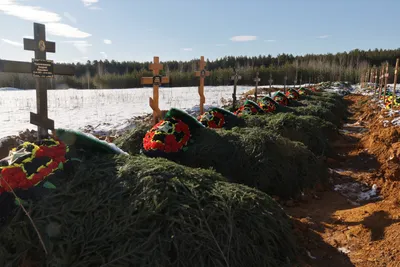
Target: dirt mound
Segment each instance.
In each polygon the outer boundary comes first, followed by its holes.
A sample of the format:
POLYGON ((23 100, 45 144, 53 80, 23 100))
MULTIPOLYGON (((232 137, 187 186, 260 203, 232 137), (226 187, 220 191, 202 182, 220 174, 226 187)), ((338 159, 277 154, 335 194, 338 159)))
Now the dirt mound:
POLYGON ((383 122, 387 117, 387 111, 382 111, 368 96, 350 95, 344 98, 350 107, 351 117, 343 126, 340 131, 342 135, 340 139, 332 145, 338 156, 328 162, 331 168, 330 181, 332 188, 326 192, 319 194, 313 198, 297 203, 286 209, 295 221, 296 229, 300 241, 304 248, 300 266, 328 266, 371 267, 382 266, 395 267, 400 266, 400 240, 399 236, 400 228, 400 197, 399 192, 400 186, 398 170, 399 148, 399 130, 393 126, 385 127, 383 122), (353 184, 358 183, 365 185, 366 190, 377 188, 384 200, 374 198, 368 203, 356 203, 347 197, 333 190, 339 185, 353 184))

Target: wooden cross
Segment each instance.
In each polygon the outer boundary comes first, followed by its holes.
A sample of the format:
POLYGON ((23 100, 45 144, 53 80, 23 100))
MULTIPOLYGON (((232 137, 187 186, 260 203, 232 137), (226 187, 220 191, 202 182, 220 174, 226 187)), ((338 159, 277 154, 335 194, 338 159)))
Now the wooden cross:
POLYGON ((149 104, 153 111, 153 121, 155 125, 161 118, 161 112, 159 108, 159 86, 163 84, 169 83, 169 78, 164 76, 160 76, 159 73, 163 68, 163 65, 159 63, 159 57, 155 56, 153 60, 154 62, 149 65, 149 69, 153 71, 153 77, 142 77, 141 80, 141 84, 146 85, 148 85, 152 84, 153 86, 153 97, 149 97, 149 104))
POLYGON ((241 79, 241 78, 240 74, 239 76, 235 68, 234 69, 234 74, 231 78, 234 82, 234 90, 232 96, 233 101, 232 103, 233 109, 235 109, 236 99, 236 93, 237 81, 241 79))
POLYGON ((286 88, 287 78, 288 78, 286 74, 284 77, 284 92, 286 95, 286 88))
POLYGON ((299 89, 302 85, 302 75, 301 73, 300 80, 299 89))
POLYGON ((200 84, 198 88, 198 92, 200 97, 200 114, 203 114, 204 112, 204 105, 205 101, 204 90, 204 81, 205 77, 210 76, 210 72, 205 70, 205 67, 206 63, 204 60, 204 56, 201 56, 200 62, 199 66, 200 70, 195 72, 196 77, 200 77, 200 84))
POLYGON ((374 95, 376 94, 376 90, 378 81, 378 69, 376 68, 374 68, 374 75, 373 77, 374 81, 373 79, 374 83, 374 95))
POLYGON ((30 62, 22 62, 16 61, 0 60, 0 72, 27 73, 32 73, 35 78, 36 76, 36 92, 37 114, 30 112, 30 123, 38 126, 38 140, 48 138, 48 130, 54 130, 54 121, 48 118, 47 93, 47 82, 46 78, 51 78, 55 75, 62 75, 75 76, 75 68, 72 66, 58 64, 54 64, 52 60, 46 60, 46 52, 55 53, 55 43, 53 42, 46 41, 45 25, 36 23, 34 23, 34 39, 23 39, 24 46, 24 50, 35 51, 35 58, 30 62))
POLYGON ((259 71, 258 73, 257 71, 256 76, 254 80, 256 84, 255 86, 255 90, 254 95, 256 103, 257 101, 257 96, 258 84, 261 80, 259 77, 259 71))
POLYGON ((369 82, 371 85, 373 81, 373 77, 374 67, 372 67, 369 75, 369 82))
POLYGON ((381 68, 379 71, 379 87, 378 85, 379 89, 378 94, 378 99, 380 99, 382 91, 382 75, 383 71, 381 68))
POLYGON ((396 96, 396 92, 397 76, 399 64, 399 58, 397 58, 396 63, 394 74, 394 85, 392 99, 392 110, 394 107, 394 101, 395 101, 397 97, 396 96))
POLYGON ((272 85, 273 81, 272 77, 272 73, 270 73, 270 76, 268 81, 269 81, 270 88, 269 86, 270 89, 269 91, 269 95, 271 98, 272 85))
POLYGON ((384 85, 384 97, 383 101, 385 104, 386 96, 387 86, 389 74, 389 64, 387 61, 386 66, 385 76, 384 85))

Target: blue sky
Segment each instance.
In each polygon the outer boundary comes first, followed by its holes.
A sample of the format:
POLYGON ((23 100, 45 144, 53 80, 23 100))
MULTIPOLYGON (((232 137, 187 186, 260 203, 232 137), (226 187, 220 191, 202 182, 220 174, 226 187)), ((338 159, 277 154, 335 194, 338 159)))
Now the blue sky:
POLYGON ((202 56, 213 59, 227 55, 276 55, 280 53, 291 53, 295 55, 346 51, 354 49, 395 48, 400 47, 400 35, 396 33, 398 23, 396 11, 400 10, 400 1, 368 0, 167 0, 0 0, 0 58, 12 60, 30 61, 34 52, 22 50, 22 38, 33 36, 33 21, 46 24, 47 39, 56 42, 56 54, 48 54, 48 58, 60 62, 86 62, 86 60, 103 59, 122 61, 150 61, 154 55, 160 56, 160 60, 188 60, 202 56))

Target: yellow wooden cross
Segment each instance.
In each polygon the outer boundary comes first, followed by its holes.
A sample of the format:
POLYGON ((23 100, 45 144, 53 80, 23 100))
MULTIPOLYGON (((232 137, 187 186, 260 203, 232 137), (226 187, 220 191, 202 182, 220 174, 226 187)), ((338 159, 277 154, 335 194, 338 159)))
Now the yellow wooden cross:
POLYGON ((163 65, 159 63, 159 57, 155 56, 153 61, 155 62, 149 65, 149 69, 153 71, 153 77, 142 77, 141 80, 141 84, 146 85, 152 84, 153 86, 153 97, 149 97, 149 104, 153 111, 153 116, 154 124, 156 124, 161 117, 161 112, 159 108, 159 86, 163 84, 169 83, 169 78, 164 76, 164 77, 159 75, 159 71, 163 69, 163 65))
POLYGON ((200 70, 195 72, 196 77, 200 77, 200 84, 198 88, 198 92, 200 97, 200 114, 203 114, 204 112, 204 105, 205 101, 204 90, 204 81, 205 77, 210 76, 210 72, 205 70, 205 66, 206 64, 204 60, 204 56, 201 56, 199 67, 200 70))

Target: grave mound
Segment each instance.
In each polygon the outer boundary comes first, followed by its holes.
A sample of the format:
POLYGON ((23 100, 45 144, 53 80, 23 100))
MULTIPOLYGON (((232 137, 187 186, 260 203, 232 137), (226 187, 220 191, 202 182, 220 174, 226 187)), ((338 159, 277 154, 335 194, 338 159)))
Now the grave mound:
POLYGON ((295 261, 297 248, 292 233, 292 227, 287 216, 280 206, 266 194, 242 185, 227 182, 222 176, 211 170, 195 169, 181 166, 165 159, 154 159, 141 156, 87 156, 74 175, 63 180, 63 185, 56 188, 40 200, 29 204, 30 214, 39 232, 48 251, 46 256, 30 221, 20 209, 1 231, 0 240, 0 265, 37 266, 212 266, 289 266, 295 261))

